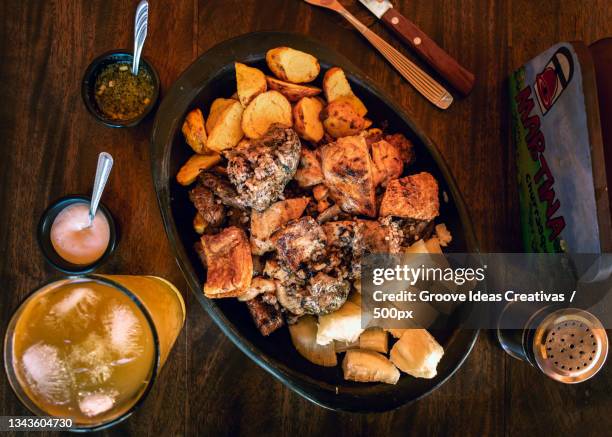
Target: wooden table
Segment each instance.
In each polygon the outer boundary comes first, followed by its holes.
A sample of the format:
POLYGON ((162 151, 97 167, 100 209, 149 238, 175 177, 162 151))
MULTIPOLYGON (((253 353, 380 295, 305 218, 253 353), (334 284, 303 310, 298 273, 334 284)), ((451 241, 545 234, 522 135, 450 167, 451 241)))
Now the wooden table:
MULTIPOLYGON (((164 233, 151 180, 148 143, 152 119, 134 129, 109 129, 97 123, 86 111, 80 96, 80 79, 87 64, 100 52, 132 45, 131 24, 136 1, 106 0, 2 0, 0 4, 0 313, 3 329, 22 296, 57 273, 45 264, 35 239, 36 224, 46 204, 65 193, 89 193, 98 152, 111 151, 117 162, 103 201, 112 209, 121 227, 120 249, 103 270, 107 272, 161 275, 181 287, 188 305, 188 321, 150 397, 133 417, 107 434, 162 435, 263 435, 521 435, 601 435, 612 430, 612 372, 609 366, 591 381, 575 386, 558 385, 531 367, 504 354, 486 331, 482 333, 469 359, 450 381, 424 400, 391 413, 366 415, 342 414, 324 410, 297 396, 249 360, 221 334, 190 293, 173 259, 164 233)), ((612 9, 608 0, 395 0, 396 6, 477 75, 477 84, 470 98, 457 101, 448 111, 442 113, 417 94, 359 35, 331 13, 295 0, 190 0, 166 2, 152 0, 149 35, 144 53, 158 69, 165 90, 199 54, 226 39, 250 31, 275 29, 305 33, 326 41, 331 47, 347 55, 407 111, 440 148, 456 178, 471 213, 483 251, 520 251, 513 151, 509 143, 507 76, 518 66, 560 40, 582 40, 588 43, 612 34, 612 9)), ((26 415, 1 372, 0 381, 0 415, 26 415)), ((397 41, 359 5, 347 2, 369 26, 399 48, 397 41)))

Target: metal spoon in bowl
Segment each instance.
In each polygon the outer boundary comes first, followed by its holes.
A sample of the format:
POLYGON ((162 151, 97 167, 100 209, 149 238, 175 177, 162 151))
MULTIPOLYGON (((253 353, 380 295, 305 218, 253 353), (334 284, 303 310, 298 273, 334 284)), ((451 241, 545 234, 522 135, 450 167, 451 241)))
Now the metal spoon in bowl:
POLYGON ((148 20, 148 9, 149 5, 147 0, 141 0, 136 9, 134 31, 134 50, 132 68, 132 74, 136 76, 138 75, 141 53, 147 36, 148 20))
POLYGON ((84 229, 90 228, 92 226, 94 218, 96 214, 99 203, 114 162, 112 157, 108 152, 103 152, 99 154, 96 172, 92 194, 89 213, 89 223, 84 229))

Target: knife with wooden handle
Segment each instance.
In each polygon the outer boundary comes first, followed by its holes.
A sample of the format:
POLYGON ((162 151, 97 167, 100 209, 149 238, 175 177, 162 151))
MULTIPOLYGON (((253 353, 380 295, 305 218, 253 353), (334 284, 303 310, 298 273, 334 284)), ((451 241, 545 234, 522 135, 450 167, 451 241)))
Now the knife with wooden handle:
POLYGON ((378 18, 384 22, 400 39, 408 45, 462 95, 467 96, 474 86, 475 78, 473 74, 462 66, 412 22, 395 9, 389 0, 358 0, 365 6, 378 18))

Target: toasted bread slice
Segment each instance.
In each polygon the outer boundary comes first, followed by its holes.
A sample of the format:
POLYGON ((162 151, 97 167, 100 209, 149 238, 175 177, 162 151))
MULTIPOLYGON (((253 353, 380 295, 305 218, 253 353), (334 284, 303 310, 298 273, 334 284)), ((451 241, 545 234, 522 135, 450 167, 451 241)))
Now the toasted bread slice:
POLYGON ((243 230, 236 227, 228 227, 218 234, 202 236, 200 240, 204 250, 207 264, 207 277, 204 292, 207 297, 212 298, 235 297, 245 294, 250 286, 253 273, 252 257, 248 240, 243 230))
POLYGON ((262 137, 274 123, 286 128, 293 126, 291 104, 282 94, 277 91, 268 91, 257 96, 247 107, 242 118, 242 129, 248 138, 255 139, 262 137))
POLYGON ((330 103, 339 99, 343 99, 349 102, 357 114, 363 117, 367 114, 367 109, 363 103, 354 93, 349 83, 343 70, 337 67, 333 67, 326 72, 323 81, 323 89, 328 102, 330 103))
POLYGON ((320 99, 312 97, 304 97, 293 107, 294 127, 299 136, 306 140, 317 144, 323 137, 325 132, 320 118, 320 114, 324 106, 320 99))
POLYGON ((439 207, 438 184, 435 178, 429 173, 422 172, 417 174, 398 179, 391 180, 388 184, 380 206, 380 216, 384 217, 388 216, 392 216, 418 220, 431 220, 439 214, 439 207))
POLYGON ((182 126, 182 132, 188 145, 192 148, 195 153, 204 154, 209 150, 206 148, 207 138, 207 133, 202 112, 198 107, 188 113, 182 126))
POLYGON ((313 86, 295 84, 277 79, 269 76, 266 76, 267 85, 269 89, 278 91, 286 97, 291 102, 296 102, 305 97, 313 97, 319 95, 322 91, 321 89, 313 86))
POLYGON ((200 172, 209 169, 218 163, 221 159, 220 155, 216 154, 205 155, 195 154, 181 167, 176 177, 179 184, 186 186, 191 185, 196 179, 200 172))
POLYGON ((206 123, 206 130, 209 134, 217 123, 220 117, 224 110, 237 100, 232 98, 228 99, 221 98, 217 98, 212 103, 206 123))
POLYGON ((258 95, 266 91, 267 89, 267 83, 265 75, 262 71, 256 68, 250 67, 237 61, 235 64, 237 87, 237 91, 240 102, 244 108, 258 95))
POLYGON ((320 66, 317 58, 307 53, 287 47, 278 47, 268 51, 266 55, 266 59, 268 66, 277 78, 286 81, 294 83, 305 83, 313 81, 318 75, 320 71, 320 66))
POLYGON ((347 101, 339 99, 328 104, 326 108, 321 113, 321 117, 326 132, 330 134, 334 139, 351 136, 359 134, 365 127, 365 119, 359 115, 351 104, 347 101))
POLYGON ((244 135, 241 125, 243 114, 243 108, 239 101, 234 101, 225 107, 219 117, 209 135, 207 146, 212 150, 218 152, 231 148, 237 145, 244 135))

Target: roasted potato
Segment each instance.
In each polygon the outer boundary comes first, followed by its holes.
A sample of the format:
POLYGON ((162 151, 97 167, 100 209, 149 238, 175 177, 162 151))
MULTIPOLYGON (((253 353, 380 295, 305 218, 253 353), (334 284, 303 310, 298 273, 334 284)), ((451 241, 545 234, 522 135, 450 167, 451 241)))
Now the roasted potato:
POLYGON ((236 99, 230 98, 231 99, 218 98, 213 101, 210 109, 208 118, 206 122, 206 130, 209 134, 211 132, 218 121, 224 109, 228 107, 234 102, 236 102, 236 99))
POLYGON ((324 105, 320 99, 312 97, 304 97, 293 107, 294 128, 300 137, 305 140, 317 143, 324 137, 324 130, 323 125, 320 119, 320 114, 324 107, 324 105))
POLYGON ((348 101, 354 108, 357 113, 362 117, 366 116, 367 109, 361 100, 356 96, 354 94, 343 70, 337 67, 333 67, 326 72, 323 81, 323 89, 328 102, 330 103, 342 98, 348 101))
POLYGON ((205 155, 195 154, 181 167, 176 177, 179 184, 187 186, 194 182, 201 171, 209 169, 218 163, 221 159, 220 155, 216 154, 205 155))
POLYGON ((195 153, 204 154, 207 150, 206 146, 207 140, 207 134, 203 117, 202 112, 198 107, 188 113, 182 126, 182 132, 188 145, 193 149, 195 153))
POLYGON ((283 81, 269 76, 266 76, 267 85, 269 89, 278 91, 286 97, 291 102, 296 102, 305 97, 313 97, 319 95, 322 91, 321 89, 313 86, 301 85, 283 81))
POLYGON ((241 125, 243 114, 243 108, 239 101, 234 101, 224 108, 215 123, 211 132, 209 132, 207 147, 212 150, 218 152, 231 148, 237 145, 244 135, 241 125))
POLYGON ((250 67, 244 64, 236 62, 235 65, 237 88, 238 98, 243 107, 245 107, 258 95, 266 91, 267 89, 267 83, 265 75, 262 71, 256 68, 250 67))
POLYGON ((338 100, 328 104, 326 108, 321 112, 321 117, 325 131, 335 138, 339 138, 356 135, 362 131, 365 127, 365 119, 358 114, 349 102, 342 100, 338 100))
POLYGON ((303 52, 287 47, 278 47, 268 51, 266 55, 267 64, 270 69, 278 79, 295 83, 305 83, 313 81, 318 75, 320 71, 320 66, 318 60, 313 56, 307 53, 303 52))
POLYGON ((198 212, 195 216, 193 220, 193 225, 195 232, 199 234, 203 234, 208 224, 202 215, 198 212))
POLYGON ((291 104, 282 94, 277 91, 268 91, 257 96, 247 107, 244 112, 242 119, 242 130, 250 139, 257 139, 264 135, 269 129, 271 125, 276 124, 287 128, 293 126, 291 104))

